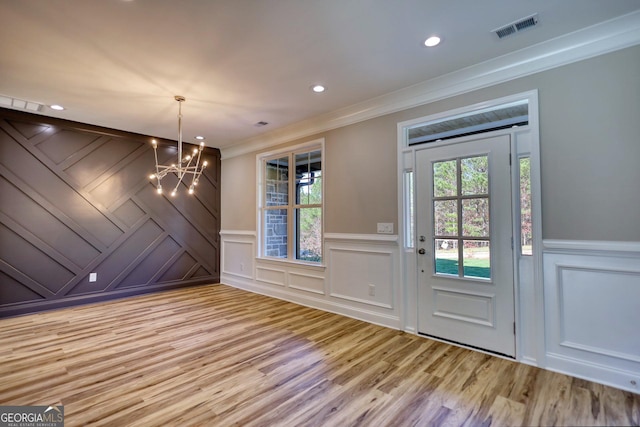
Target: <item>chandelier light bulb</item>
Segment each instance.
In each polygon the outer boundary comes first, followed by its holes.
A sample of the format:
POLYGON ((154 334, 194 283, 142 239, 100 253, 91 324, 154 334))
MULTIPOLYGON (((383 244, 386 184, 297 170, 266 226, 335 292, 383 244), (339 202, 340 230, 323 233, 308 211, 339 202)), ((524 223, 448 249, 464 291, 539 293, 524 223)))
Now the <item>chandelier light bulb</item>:
POLYGON ((151 174, 149 177, 149 179, 153 180, 154 178, 155 180, 156 176, 155 174, 151 174))
POLYGON ((194 189, 193 185, 189 188, 188 192, 189 194, 193 194, 194 193, 194 189))
POLYGON ((158 194, 162 194, 162 186, 160 185, 158 185, 157 190, 156 190, 158 194))
POLYGON ((203 163, 203 168, 207 166, 208 164, 207 160, 206 162, 205 160, 203 163))

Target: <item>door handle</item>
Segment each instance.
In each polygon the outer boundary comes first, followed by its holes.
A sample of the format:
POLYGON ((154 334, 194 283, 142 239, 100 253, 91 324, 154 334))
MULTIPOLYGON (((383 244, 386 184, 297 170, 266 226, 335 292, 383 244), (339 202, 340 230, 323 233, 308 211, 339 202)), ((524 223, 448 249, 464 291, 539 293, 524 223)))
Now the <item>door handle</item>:
POLYGON ((424 248, 420 248, 418 251, 418 255, 419 254, 423 255, 426 254, 426 250, 424 248))

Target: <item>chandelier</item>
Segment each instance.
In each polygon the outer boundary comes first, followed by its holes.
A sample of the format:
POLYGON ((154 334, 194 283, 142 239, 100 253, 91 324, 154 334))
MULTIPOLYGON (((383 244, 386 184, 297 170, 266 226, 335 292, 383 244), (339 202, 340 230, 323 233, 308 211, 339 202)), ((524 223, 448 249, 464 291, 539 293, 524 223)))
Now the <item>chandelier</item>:
POLYGON ((201 142, 198 148, 194 148, 192 152, 183 157, 182 136, 182 117, 181 108, 182 104, 186 99, 182 96, 177 95, 173 98, 179 103, 178 124, 178 133, 177 162, 168 166, 158 164, 157 145, 156 139, 152 140, 154 152, 156 173, 149 176, 150 180, 157 180, 157 193, 162 195, 163 191, 161 181, 168 174, 173 173, 177 176, 178 180, 175 186, 171 192, 171 196, 175 196, 180 185, 184 179, 185 183, 189 180, 184 177, 191 174, 191 182, 188 188, 188 193, 193 195, 200 176, 207 165, 207 161, 203 161, 200 166, 201 155, 204 148, 204 142, 201 142))

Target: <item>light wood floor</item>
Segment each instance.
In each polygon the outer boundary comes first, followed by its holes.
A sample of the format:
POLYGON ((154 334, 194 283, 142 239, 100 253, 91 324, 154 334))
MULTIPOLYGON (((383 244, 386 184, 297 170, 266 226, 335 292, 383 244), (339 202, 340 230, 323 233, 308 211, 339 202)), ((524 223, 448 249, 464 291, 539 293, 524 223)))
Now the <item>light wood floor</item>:
POLYGON ((640 421, 640 396, 630 393, 328 313, 218 285, 211 285, 20 317, 0 320, 0 405, 64 405, 66 426, 92 425, 133 426, 397 426, 639 425, 640 421))

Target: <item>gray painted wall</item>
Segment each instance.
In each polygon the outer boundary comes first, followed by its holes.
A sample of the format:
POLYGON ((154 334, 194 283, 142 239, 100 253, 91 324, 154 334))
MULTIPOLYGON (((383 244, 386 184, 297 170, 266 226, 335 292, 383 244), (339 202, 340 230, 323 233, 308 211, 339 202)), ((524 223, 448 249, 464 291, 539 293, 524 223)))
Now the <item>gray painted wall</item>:
MULTIPOLYGON (((543 239, 623 241, 640 241, 640 101, 640 47, 636 46, 466 94, 337 129, 285 144, 289 145, 322 137, 326 140, 325 232, 367 234, 376 232, 376 222, 394 222, 397 233, 397 199, 396 124, 400 122, 534 89, 539 90, 542 185, 543 239)), ((222 160, 222 228, 232 230, 256 230, 255 153, 222 160)))

